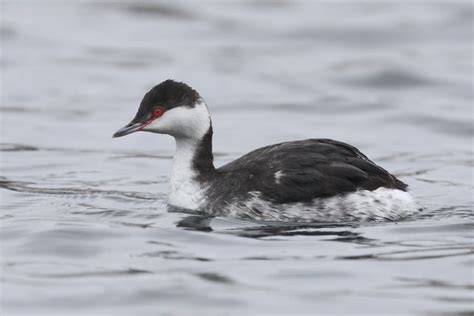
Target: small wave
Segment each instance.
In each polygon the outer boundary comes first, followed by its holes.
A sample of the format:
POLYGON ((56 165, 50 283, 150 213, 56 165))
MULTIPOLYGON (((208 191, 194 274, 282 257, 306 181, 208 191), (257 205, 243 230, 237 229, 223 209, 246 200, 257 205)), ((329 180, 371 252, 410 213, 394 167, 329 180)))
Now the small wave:
POLYGON ((139 274, 148 274, 153 272, 147 270, 137 269, 129 268, 131 269, 121 270, 97 271, 86 272, 70 273, 63 273, 41 274, 34 274, 33 276, 37 277, 56 278, 75 278, 98 277, 108 277, 127 276, 131 276, 139 274))
MULTIPOLYGON (((114 151, 98 149, 73 148, 57 147, 40 147, 26 144, 12 143, 0 143, 0 152, 20 152, 27 151, 25 152, 36 151, 68 153, 82 153, 80 154, 89 153, 93 154, 96 153, 104 153, 112 155, 108 159, 111 159, 146 158, 167 159, 172 159, 172 156, 168 154, 150 154, 145 152, 127 151, 114 151)), ((214 156, 226 156, 228 154, 218 153, 214 156)))
POLYGON ((235 281, 228 277, 220 274, 209 272, 206 272, 202 273, 198 273, 195 275, 202 279, 208 281, 215 283, 228 284, 233 284, 236 282, 235 281))
POLYGON ((10 152, 29 151, 38 151, 39 149, 40 148, 28 145, 17 144, 9 143, 0 143, 0 152, 10 152))
POLYGON ((95 5, 105 8, 103 9, 108 9, 112 6, 130 14, 146 17, 155 18, 159 17, 164 18, 184 20, 189 20, 197 18, 196 13, 175 5, 171 5, 170 3, 162 3, 140 2, 128 2, 120 4, 101 4, 95 5))
POLYGON ((441 280, 406 277, 398 277, 397 280, 405 283, 405 287, 431 288, 442 288, 468 290, 474 290, 474 284, 456 284, 449 282, 441 280))
POLYGON ((469 244, 465 246, 439 247, 434 247, 427 249, 404 250, 388 252, 348 256, 344 256, 336 257, 336 259, 345 260, 366 260, 389 261, 400 261, 421 260, 425 260, 461 256, 474 255, 474 248, 469 244))
POLYGON ((385 69, 371 74, 367 74, 363 76, 358 76, 355 78, 351 78, 340 80, 340 82, 348 85, 362 87, 385 89, 405 89, 416 88, 422 86, 434 85, 439 84, 434 79, 428 78, 405 70, 395 69, 385 69))
POLYGON ((434 132, 451 135, 457 136, 461 136, 472 137, 474 134, 474 126, 471 121, 467 121, 447 118, 441 117, 436 117, 428 115, 398 115, 396 116, 390 116, 384 119, 384 120, 388 121, 393 122, 393 121, 410 125, 419 126, 425 127, 434 132))
POLYGON ((161 258, 165 259, 174 260, 187 260, 205 262, 209 262, 214 260, 208 258, 197 256, 195 256, 191 254, 178 252, 179 251, 169 250, 162 250, 160 251, 154 251, 142 253, 137 256, 140 257, 161 258))
POLYGON ((102 190, 86 188, 52 188, 36 187, 34 183, 17 181, 14 181, 2 178, 0 181, 0 188, 13 191, 27 193, 51 195, 72 196, 77 196, 81 197, 86 196, 114 196, 123 197, 131 199, 144 200, 155 200, 159 198, 159 196, 140 192, 123 191, 113 190, 102 190))

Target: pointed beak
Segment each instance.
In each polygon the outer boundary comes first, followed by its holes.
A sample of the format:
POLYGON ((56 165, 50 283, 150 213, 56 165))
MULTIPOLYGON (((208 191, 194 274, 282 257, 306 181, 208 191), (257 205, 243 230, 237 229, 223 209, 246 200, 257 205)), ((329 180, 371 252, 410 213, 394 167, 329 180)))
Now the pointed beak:
POLYGON ((117 131, 113 134, 113 138, 116 138, 124 136, 141 130, 147 124, 143 123, 139 123, 141 122, 137 123, 130 123, 117 131))

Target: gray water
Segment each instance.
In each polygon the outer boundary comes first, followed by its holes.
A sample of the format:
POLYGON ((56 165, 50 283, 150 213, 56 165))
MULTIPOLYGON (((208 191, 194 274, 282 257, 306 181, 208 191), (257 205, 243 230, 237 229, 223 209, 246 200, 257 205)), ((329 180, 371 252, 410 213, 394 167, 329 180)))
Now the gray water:
POLYGON ((174 1, 152 2, 97 1, 14 1, 2 1, 1 48, 1 196, 1 315, 302 315, 349 314, 470 315, 474 314, 473 81, 473 7, 470 1, 385 1, 381 2, 305 1, 174 1), (210 107, 214 121, 216 162, 219 166, 257 147, 282 141, 315 137, 331 138, 351 143, 410 185, 412 194, 426 209, 419 217, 396 223, 297 226, 255 223, 222 218, 210 220, 166 211, 166 192, 174 144, 169 137, 140 133, 113 141, 111 134, 132 118, 144 92, 167 77, 184 81, 199 91, 210 107))

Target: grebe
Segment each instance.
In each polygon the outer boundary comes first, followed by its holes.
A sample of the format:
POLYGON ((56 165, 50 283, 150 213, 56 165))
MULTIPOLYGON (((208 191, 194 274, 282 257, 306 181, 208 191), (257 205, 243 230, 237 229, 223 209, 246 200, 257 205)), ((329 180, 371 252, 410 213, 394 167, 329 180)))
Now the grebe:
POLYGON ((342 142, 328 139, 311 139, 279 143, 257 149, 219 168, 215 168, 213 161, 212 144, 213 129, 207 105, 196 90, 183 83, 167 80, 152 88, 144 97, 134 119, 127 125, 116 132, 112 137, 120 137, 139 131, 172 135, 175 139, 176 145, 170 181, 169 206, 188 211, 203 212, 212 216, 227 216, 236 218, 269 221, 312 222, 335 222, 397 220, 418 211, 418 207, 407 191, 407 185, 370 160, 356 148, 342 142))

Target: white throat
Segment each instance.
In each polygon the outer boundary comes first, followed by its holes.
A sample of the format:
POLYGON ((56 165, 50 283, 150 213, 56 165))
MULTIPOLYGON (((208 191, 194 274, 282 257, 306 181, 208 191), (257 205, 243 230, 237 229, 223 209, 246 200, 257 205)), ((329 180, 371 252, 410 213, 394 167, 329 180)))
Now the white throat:
POLYGON ((196 180, 197 174, 193 167, 193 159, 204 136, 211 126, 211 122, 207 108, 204 102, 199 102, 194 108, 188 109, 179 109, 170 115, 170 120, 182 122, 185 121, 186 125, 181 127, 181 131, 175 130, 174 136, 176 143, 176 149, 173 160, 172 172, 170 179, 170 190, 168 200, 169 204, 176 207, 192 210, 199 210, 205 199, 205 188, 196 180))
POLYGON ((198 146, 199 141, 187 138, 176 138, 176 150, 174 156, 171 176, 170 181, 170 189, 168 203, 173 206, 191 210, 198 210, 204 199, 204 193, 205 189, 200 186, 196 179, 197 174, 193 168, 193 158, 198 146))

